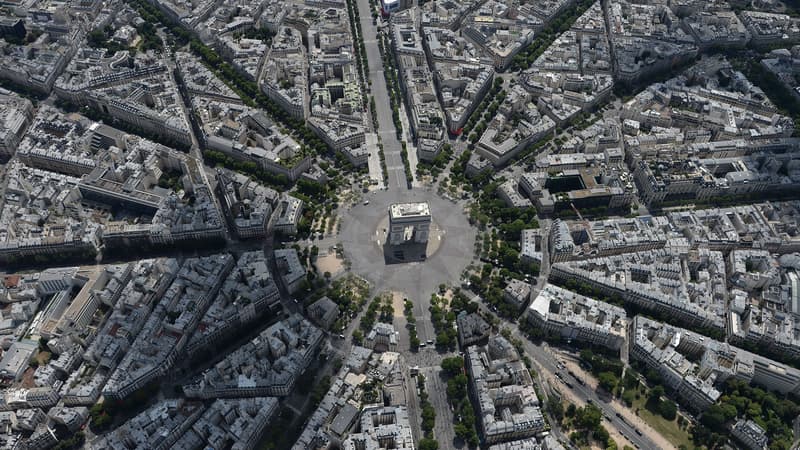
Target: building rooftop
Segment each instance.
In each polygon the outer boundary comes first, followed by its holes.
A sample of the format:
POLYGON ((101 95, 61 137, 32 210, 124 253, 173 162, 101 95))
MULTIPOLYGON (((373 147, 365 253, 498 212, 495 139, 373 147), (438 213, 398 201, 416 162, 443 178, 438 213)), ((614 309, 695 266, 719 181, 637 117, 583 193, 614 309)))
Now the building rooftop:
POLYGON ((544 321, 548 321, 566 326, 585 329, 592 329, 602 333, 608 333, 624 338, 627 324, 625 310, 620 307, 586 297, 553 285, 546 285, 532 301, 528 309, 528 313, 536 315, 544 321))
POLYGON ((191 383, 184 385, 184 392, 191 398, 202 398, 237 397, 257 395, 284 396, 290 393, 296 380, 307 367, 323 339, 323 333, 300 316, 294 315, 267 328, 250 341, 228 355, 213 367, 207 370, 191 383))
POLYGON ((342 444, 343 450, 382 450, 386 449, 413 450, 414 446, 410 425, 408 419, 408 411, 403 405, 393 407, 373 407, 365 408, 361 414, 361 432, 351 434, 342 444))
POLYGON ((485 443, 490 444, 515 438, 531 437, 544 430, 546 426, 528 370, 519 358, 517 351, 506 339, 500 336, 491 336, 487 347, 472 346, 467 348, 465 363, 474 394, 479 427, 485 443))

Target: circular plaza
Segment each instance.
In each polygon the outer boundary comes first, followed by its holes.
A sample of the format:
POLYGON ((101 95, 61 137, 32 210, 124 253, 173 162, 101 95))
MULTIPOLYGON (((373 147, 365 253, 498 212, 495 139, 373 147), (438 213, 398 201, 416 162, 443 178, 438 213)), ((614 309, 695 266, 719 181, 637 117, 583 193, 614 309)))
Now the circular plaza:
POLYGON ((476 232, 469 223, 462 207, 458 204, 440 197, 428 190, 415 189, 399 191, 390 190, 376 191, 363 197, 365 201, 342 213, 341 233, 340 238, 346 260, 350 263, 353 272, 365 278, 374 286, 382 290, 393 290, 402 292, 411 298, 423 298, 433 292, 440 283, 453 283, 460 279, 461 274, 472 259, 476 232), (395 203, 428 203, 430 211, 430 223, 426 242, 415 245, 392 246, 390 242, 389 207, 395 203), (404 248, 404 255, 398 248, 404 248))

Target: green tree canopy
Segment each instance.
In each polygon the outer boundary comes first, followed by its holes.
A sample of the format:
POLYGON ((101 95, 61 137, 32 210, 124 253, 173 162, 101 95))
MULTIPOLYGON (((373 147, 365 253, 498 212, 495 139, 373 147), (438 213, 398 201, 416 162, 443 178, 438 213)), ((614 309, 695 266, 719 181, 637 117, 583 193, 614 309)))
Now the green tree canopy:
POLYGON ((420 440, 419 445, 419 449, 422 450, 436 450, 440 447, 437 441, 433 439, 428 438, 424 438, 420 440))
POLYGON ((459 356, 444 358, 441 364, 442 369, 450 376, 454 376, 461 373, 464 366, 463 358, 459 356))
POLYGON ((618 377, 612 372, 604 371, 606 372, 601 372, 598 376, 600 386, 607 391, 611 392, 617 385, 619 381, 618 377))
POLYGON ((659 405, 659 413, 667 420, 671 421, 675 419, 677 412, 677 408, 675 402, 670 400, 666 399, 661 401, 659 405))

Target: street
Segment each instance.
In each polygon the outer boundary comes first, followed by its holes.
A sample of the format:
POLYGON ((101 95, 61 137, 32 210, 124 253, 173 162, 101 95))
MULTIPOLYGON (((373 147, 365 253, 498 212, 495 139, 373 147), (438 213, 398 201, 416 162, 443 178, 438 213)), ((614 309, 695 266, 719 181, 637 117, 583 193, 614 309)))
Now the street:
POLYGON ((435 438, 439 443, 442 448, 457 448, 454 443, 455 435, 453 425, 453 414, 450 408, 447 396, 447 386, 440 375, 441 371, 440 366, 439 365, 432 367, 420 368, 420 373, 424 375, 426 380, 426 391, 429 400, 436 411, 436 419, 433 432, 435 438))
POLYGON ((397 138, 392 116, 392 108, 383 71, 383 60, 379 49, 377 25, 373 25, 370 2, 366 0, 362 0, 357 2, 368 63, 368 76, 371 82, 371 92, 375 100, 376 114, 379 126, 378 135, 382 144, 388 173, 388 189, 397 190, 407 190, 408 186, 401 154, 402 148, 397 138))

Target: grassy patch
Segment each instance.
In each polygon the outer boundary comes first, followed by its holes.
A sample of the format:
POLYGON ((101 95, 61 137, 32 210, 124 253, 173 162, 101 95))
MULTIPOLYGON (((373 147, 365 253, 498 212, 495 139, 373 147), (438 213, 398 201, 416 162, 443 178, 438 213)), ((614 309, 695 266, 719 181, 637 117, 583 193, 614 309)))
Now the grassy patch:
POLYGON ((642 393, 639 398, 634 400, 632 408, 634 411, 638 410, 638 414, 647 424, 677 447, 684 445, 688 448, 693 448, 691 437, 689 433, 678 425, 677 420, 669 421, 664 418, 656 412, 651 411, 646 407, 647 397, 642 393))

